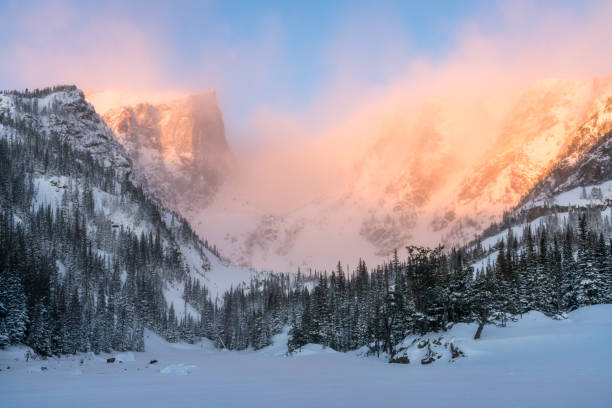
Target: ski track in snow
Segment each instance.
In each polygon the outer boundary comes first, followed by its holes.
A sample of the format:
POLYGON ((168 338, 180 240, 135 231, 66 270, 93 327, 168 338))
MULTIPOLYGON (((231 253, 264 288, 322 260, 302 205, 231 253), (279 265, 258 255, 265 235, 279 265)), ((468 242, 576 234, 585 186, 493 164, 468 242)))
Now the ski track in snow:
POLYGON ((384 359, 360 356, 357 352, 341 353, 315 345, 306 345, 301 353, 286 357, 287 331, 275 336, 273 345, 258 351, 251 350, 234 352, 215 350, 210 340, 195 344, 169 344, 153 333, 146 332, 146 352, 94 356, 85 354, 57 359, 24 361, 24 347, 14 347, 0 352, 0 406, 5 407, 196 407, 278 407, 384 407, 389 406, 442 407, 612 407, 612 346, 612 305, 596 305, 570 313, 568 320, 556 321, 534 311, 505 328, 486 326, 481 340, 472 340, 476 324, 461 324, 443 334, 468 355, 452 363, 442 359, 426 367, 414 360, 408 365, 386 364, 384 359), (115 357, 124 363, 106 364, 106 357, 115 357), (154 364, 148 364, 153 359, 159 360, 154 364))

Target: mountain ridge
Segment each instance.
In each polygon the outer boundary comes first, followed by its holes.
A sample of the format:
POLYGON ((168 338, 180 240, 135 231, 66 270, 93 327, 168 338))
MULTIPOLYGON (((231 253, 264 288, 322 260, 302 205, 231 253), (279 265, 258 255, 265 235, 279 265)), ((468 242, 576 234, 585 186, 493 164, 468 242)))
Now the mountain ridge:
POLYGON ((130 157, 80 91, 72 85, 52 88, 23 92, 5 92, 0 95, 0 149, 2 168, 0 188, 0 307, 2 314, 0 329, 0 346, 13 343, 27 343, 42 355, 72 353, 84 351, 142 350, 144 327, 150 328, 170 339, 185 330, 194 334, 211 328, 200 327, 201 317, 215 315, 212 301, 230 287, 242 287, 254 271, 230 267, 221 259, 215 248, 202 241, 184 218, 164 205, 147 187, 147 180, 133 165, 130 157))

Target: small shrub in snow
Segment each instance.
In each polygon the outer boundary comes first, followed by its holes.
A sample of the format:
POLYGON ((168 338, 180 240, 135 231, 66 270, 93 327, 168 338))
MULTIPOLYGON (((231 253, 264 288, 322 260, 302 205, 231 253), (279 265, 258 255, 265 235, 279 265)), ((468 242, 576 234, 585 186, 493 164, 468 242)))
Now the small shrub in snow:
POLYGON ((389 363, 402 364, 409 364, 410 362, 409 358, 406 356, 401 356, 399 357, 395 357, 390 359, 389 363))

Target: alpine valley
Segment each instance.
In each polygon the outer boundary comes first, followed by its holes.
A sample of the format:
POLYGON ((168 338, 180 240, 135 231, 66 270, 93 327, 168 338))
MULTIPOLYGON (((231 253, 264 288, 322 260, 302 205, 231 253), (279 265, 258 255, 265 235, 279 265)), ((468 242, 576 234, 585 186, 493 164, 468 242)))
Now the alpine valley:
POLYGON ((612 159, 612 0, 488 1, 320 1, 0 0, 0 408, 195 408, 313 408, 451 407, 456 408, 612 408, 612 159))
MULTIPOLYGON (((100 115, 75 85, 0 93, 0 308, 0 397, 13 406, 33 403, 20 388, 27 375, 50 375, 52 379, 35 385, 54 407, 66 405, 59 388, 66 374, 87 377, 75 395, 80 402, 95 394, 90 406, 106 406, 116 400, 96 390, 90 377, 103 375, 105 386, 115 387, 119 377, 129 378, 131 392, 119 391, 128 406, 164 389, 162 376, 191 375, 190 380, 178 384, 180 396, 156 395, 150 406, 190 405, 193 391, 205 383, 236 405, 243 405, 246 394, 255 395, 254 407, 271 402, 257 370, 243 367, 269 367, 277 384, 293 391, 282 372, 296 368, 308 374, 327 399, 356 396, 353 406, 370 406, 376 393, 349 393, 352 383, 369 374, 385 379, 380 392, 398 394, 407 376, 426 392, 457 368, 477 380, 449 387, 448 400, 468 404, 465 390, 494 389, 505 365, 522 377, 519 386, 538 382, 565 403, 577 402, 571 387, 590 387, 589 403, 605 407, 612 355, 604 340, 612 333, 609 304, 612 300, 612 76, 585 81, 548 80, 535 83, 500 111, 481 103, 468 104, 448 98, 424 101, 416 112, 369 124, 366 148, 352 150, 347 159, 350 177, 342 178, 341 188, 281 209, 264 207, 249 195, 244 183, 266 182, 231 148, 214 91, 113 108, 100 115), (482 117, 478 131, 490 133, 490 143, 459 152, 458 146, 465 141, 465 117, 482 117), (230 372, 243 371, 251 380, 238 393, 226 382, 230 372), (322 385, 340 379, 318 373, 344 369, 335 395, 322 385), (570 378, 576 367, 585 375, 560 392, 554 384, 570 378), (397 370, 380 362, 410 364, 406 371, 397 370), (568 364, 559 364, 559 354, 566 355, 568 364)), ((274 400, 309 407, 317 398, 290 399, 296 390, 274 400)), ((518 405, 544 398, 535 390, 522 392, 518 405)), ((492 404, 498 394, 487 390, 476 406, 492 404)), ((431 401, 420 395, 419 404, 431 401)))
MULTIPOLYGON (((564 172, 555 172, 556 183, 545 190, 547 198, 566 191, 571 187, 594 185, 608 180, 611 172, 602 169, 597 175, 563 184, 572 174, 576 163, 606 139, 612 127, 612 76, 584 81, 546 80, 535 83, 495 110, 489 101, 478 99, 468 101, 442 97, 424 101, 417 109, 399 104, 394 112, 368 124, 362 148, 342 151, 349 170, 339 186, 322 194, 302 197, 279 209, 259 202, 251 186, 271 183, 251 162, 255 160, 231 153, 213 91, 155 105, 145 103, 111 109, 102 117, 133 160, 140 173, 146 175, 151 188, 167 206, 180 212, 201 236, 210 238, 232 263, 246 267, 291 272, 301 270, 328 270, 340 259, 354 265, 359 257, 370 263, 388 262, 394 250, 413 244, 460 246, 472 240, 492 223, 500 222, 504 211, 510 211, 557 167, 563 166, 564 172), (464 148, 466 134, 486 133, 488 142, 464 148)), ((331 151, 334 144, 349 145, 348 141, 337 135, 318 149, 331 151)), ((346 125, 350 134, 367 125, 359 122, 346 125)))

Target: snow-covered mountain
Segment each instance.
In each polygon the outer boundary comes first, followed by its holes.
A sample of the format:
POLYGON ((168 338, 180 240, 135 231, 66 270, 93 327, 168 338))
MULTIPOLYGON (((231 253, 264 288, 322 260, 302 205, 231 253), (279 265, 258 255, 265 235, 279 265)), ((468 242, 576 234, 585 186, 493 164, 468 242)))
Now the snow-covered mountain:
POLYGON ((612 77, 581 81, 551 79, 535 83, 501 108, 494 109, 482 100, 470 101, 440 98, 424 102, 421 108, 390 113, 378 122, 356 123, 347 134, 358 134, 361 128, 368 129, 364 148, 342 151, 342 160, 349 162, 350 175, 342 188, 323 196, 316 197, 288 211, 278 211, 252 205, 251 198, 237 185, 225 185, 209 208, 187 216, 195 227, 211 226, 210 235, 233 260, 241 264, 288 270, 306 267, 331 268, 340 258, 350 263, 361 257, 372 263, 388 257, 394 249, 410 243, 434 245, 440 242, 450 245, 468 242, 492 223, 500 221, 503 211, 512 209, 533 187, 556 167, 563 168, 585 156, 612 128, 612 77), (216 229, 212 224, 222 219, 223 230, 216 229))
MULTIPOLYGON (((490 228, 492 236, 448 254, 438 250, 410 249, 407 263, 396 258, 390 263, 369 269, 361 261, 356 269, 337 264, 337 274, 313 276, 269 274, 246 285, 241 283, 254 275, 250 270, 229 266, 193 232, 187 220, 166 208, 150 190, 145 177, 129 161, 116 170, 115 157, 126 157, 122 146, 113 141, 106 151, 113 161, 98 153, 99 144, 80 143, 100 137, 86 132, 90 128, 113 137, 75 87, 59 87, 40 91, 3 93, 0 126, 0 257, 4 267, 0 276, 0 346, 25 343, 42 355, 134 350, 143 351, 145 327, 159 333, 171 342, 207 338, 226 349, 263 348, 291 322, 289 345, 291 352, 313 342, 346 351, 369 345, 369 353, 388 353, 391 358, 415 343, 405 335, 443 330, 449 323, 478 322, 477 339, 486 323, 495 322, 505 326, 509 317, 537 310, 562 320, 567 312, 583 306, 609 302, 611 298, 608 237, 612 236, 609 203, 612 181, 561 191, 571 183, 608 180, 609 132, 596 137, 576 161, 569 161, 577 151, 576 142, 569 145, 556 169, 571 168, 544 185, 559 185, 553 196, 516 209, 512 216, 506 215, 504 228, 490 228), (389 322, 386 330, 377 329, 381 321, 362 318, 374 315, 379 301, 387 305, 380 319, 389 322), (427 271, 423 279, 414 279, 414 267, 427 271), (342 301, 330 301, 335 293, 343 293, 342 301), (74 133, 61 133, 68 121, 74 133), (224 290, 221 307, 215 298, 224 290), (540 218, 529 219, 535 209, 540 218), (370 333, 378 333, 374 344, 370 333), (390 307, 396 302, 406 308, 390 307)), ((293 254, 304 234, 336 231, 337 235, 307 237, 318 246, 304 248, 313 252, 326 245, 332 256, 339 246, 353 244, 342 240, 364 226, 357 221, 344 231, 341 223, 347 219, 362 220, 363 211, 347 212, 346 203, 356 198, 348 195, 337 200, 323 200, 292 213, 293 220, 304 220, 300 227, 287 228, 290 218, 264 217, 246 242, 247 247, 266 251, 283 241, 284 245, 273 254, 281 258, 293 254), (315 216, 343 213, 343 217, 312 224, 311 208, 326 209, 315 216)), ((446 350, 420 352, 429 340, 422 340, 422 344, 399 359, 419 357, 423 365, 449 354, 446 350)), ((235 200, 234 213, 254 219, 241 200, 235 200)), ((598 115, 590 117, 600 131, 602 126, 598 115)), ((461 355, 450 347, 451 360, 461 355)), ((587 137, 582 137, 580 146, 588 146, 587 137)), ((215 220, 225 229, 224 219, 215 220)))
POLYGON ((217 105, 215 91, 209 91, 158 104, 142 103, 132 106, 125 106, 112 109, 104 114, 104 120, 128 152, 136 167, 147 176, 151 190, 158 194, 170 207, 186 212, 207 206, 213 199, 218 189, 228 175, 231 168, 233 159, 227 143, 221 113, 217 105))
POLYGON ((561 158, 552 165, 528 193, 524 195, 516 207, 505 213, 502 220, 489 226, 475 242, 482 248, 482 257, 474 264, 475 270, 484 270, 487 266, 494 267, 499 255, 499 248, 516 238, 520 241, 526 230, 539 231, 545 229, 550 233, 568 227, 579 230, 580 216, 586 214, 594 234, 601 234, 600 239, 607 239, 611 236, 610 223, 612 216, 612 168, 609 161, 612 156, 612 124, 611 109, 612 99, 608 98, 603 109, 593 113, 588 121, 583 124, 567 142, 559 155, 561 158))
POLYGON ((607 210, 612 199, 612 167, 609 162, 612 155, 612 97, 608 96, 599 100, 596 105, 586 112, 587 118, 565 141, 556 158, 541 174, 530 190, 526 192, 514 208, 507 212, 503 222, 488 229, 483 237, 489 244, 494 244, 501 239, 503 234, 490 234, 500 229, 512 227, 517 231, 533 220, 543 221, 547 216, 556 215, 567 216, 568 210, 592 207, 607 210))
MULTIPOLYGON (((125 349, 140 349, 143 326, 151 327, 161 333, 181 323, 193 327, 196 318, 200 318, 208 301, 250 279, 253 271, 230 266, 194 233, 185 219, 164 205, 151 190, 146 176, 134 166, 128 153, 77 88, 72 85, 31 91, 0 93, 0 141, 3 167, 0 200, 2 227, 3 296, 9 296, 9 306, 17 314, 22 306, 20 299, 24 294, 28 297, 27 314, 33 317, 30 336, 37 332, 47 343, 31 338, 43 354, 69 352, 94 347, 125 349), (48 330, 58 330, 63 340, 48 345, 48 330), (69 325, 56 319, 64 319, 63 314, 88 321, 69 325), (52 310, 64 310, 52 320, 47 313, 52 310), (76 335, 85 325, 90 325, 86 335, 76 335), (116 313, 117 324, 113 319, 113 310, 122 311, 116 313)), ((23 331, 13 330, 15 336, 7 340, 12 343, 23 341, 23 331)))
MULTIPOLYGON (((43 92, 36 94, 31 94, 26 97, 16 93, 6 93, 0 94, 0 116, 4 117, 10 123, 21 122, 22 126, 33 128, 49 137, 57 137, 77 151, 85 152, 91 155, 93 159, 103 162, 106 167, 112 168, 122 177, 126 175, 137 183, 144 183, 144 178, 142 174, 135 172, 129 155, 122 145, 116 139, 113 133, 96 113, 92 106, 86 101, 82 92, 74 87, 63 87, 53 92, 43 92)), ((18 136, 21 129, 5 125, 2 128, 2 137, 11 137, 18 136)))
MULTIPOLYGON (((604 184, 612 180, 612 167, 610 159, 612 155, 612 115, 608 114, 605 125, 598 127, 591 127, 589 122, 583 128, 581 134, 576 137, 569 146, 565 156, 553 166, 549 173, 525 196, 521 203, 523 207, 534 206, 551 199, 561 194, 580 187, 596 186, 604 184)), ((596 192, 587 197, 596 199, 605 197, 605 188, 601 195, 596 192)), ((597 116, 592 119, 597 122, 600 117, 597 116)), ((612 105, 612 99, 608 102, 612 105)))
MULTIPOLYGON (((353 264, 360 256, 372 263, 388 258, 394 249, 413 243, 435 245, 440 242, 450 245, 467 243, 493 222, 500 222, 503 211, 510 210, 549 174, 573 173, 573 166, 612 129, 612 77, 578 81, 554 79, 539 81, 505 102, 438 97, 425 100, 418 106, 399 107, 376 118, 367 117, 345 127, 346 139, 332 135, 320 151, 337 151, 336 145, 344 146, 340 153, 347 172, 337 177, 341 185, 321 195, 306 198, 281 210, 257 203, 253 187, 269 181, 248 166, 251 157, 240 158, 246 167, 235 166, 225 138, 220 112, 212 92, 164 103, 142 104, 110 110, 104 117, 134 161, 137 169, 149 179, 151 188, 171 207, 179 210, 201 235, 216 243, 224 254, 239 265, 293 271, 300 267, 331 268, 340 259, 353 264), (361 139, 352 135, 365 134, 361 139)), ((272 193, 276 202, 286 201, 282 188, 272 193)), ((576 182, 565 189, 581 184, 576 182)))
MULTIPOLYGON (((403 166, 405 170, 387 184, 382 199, 384 203, 377 212, 382 220, 387 213, 397 220, 407 219, 412 221, 403 223, 405 234, 425 239, 431 243, 440 240, 448 244, 465 242, 493 221, 498 220, 503 210, 513 208, 524 195, 560 161, 569 156, 580 157, 609 130, 612 123, 610 99, 612 95, 612 77, 587 81, 548 80, 539 82, 522 93, 507 112, 502 115, 497 127, 490 137, 492 144, 483 150, 483 155, 472 162, 461 161, 462 148, 455 154, 449 150, 445 131, 451 133, 452 129, 433 130, 422 142, 426 146, 436 144, 431 149, 427 148, 423 159, 420 148, 414 151, 403 166)), ((440 112, 430 123, 432 129, 440 129, 440 112)), ((463 143, 470 141, 468 132, 463 143)), ((392 245, 380 249, 391 250, 392 245)))

